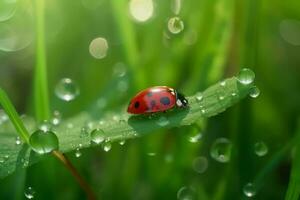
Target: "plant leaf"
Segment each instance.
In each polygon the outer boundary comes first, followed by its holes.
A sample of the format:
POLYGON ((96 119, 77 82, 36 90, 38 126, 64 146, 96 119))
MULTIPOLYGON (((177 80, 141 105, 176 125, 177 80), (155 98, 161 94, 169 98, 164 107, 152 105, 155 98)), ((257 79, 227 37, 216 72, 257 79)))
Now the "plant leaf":
MULTIPOLYGON (((248 95, 253 85, 243 85, 234 77, 225 80, 225 85, 218 83, 210 87, 201 93, 202 99, 199 101, 200 93, 193 96, 187 97, 189 103, 189 107, 184 109, 177 108, 165 113, 160 113, 153 115, 130 115, 124 112, 120 114, 100 119, 93 117, 94 115, 84 112, 64 121, 58 126, 53 128, 59 139, 59 150, 64 153, 69 152, 78 148, 87 148, 96 145, 91 142, 90 133, 93 129, 98 128, 104 131, 104 136, 107 142, 111 142, 119 140, 124 140, 139 137, 159 129, 184 126, 193 124, 200 119, 207 118, 218 114, 224 111, 248 95), (164 123, 159 122, 163 119, 164 123)), ((23 167, 27 167, 46 156, 38 155, 32 151, 27 144, 20 145, 16 145, 15 140, 17 135, 13 127, 8 125, 4 126, 0 126, 0 177, 5 177, 17 169, 23 167)), ((29 118, 23 122, 28 130, 32 131, 36 128, 35 122, 29 118)))

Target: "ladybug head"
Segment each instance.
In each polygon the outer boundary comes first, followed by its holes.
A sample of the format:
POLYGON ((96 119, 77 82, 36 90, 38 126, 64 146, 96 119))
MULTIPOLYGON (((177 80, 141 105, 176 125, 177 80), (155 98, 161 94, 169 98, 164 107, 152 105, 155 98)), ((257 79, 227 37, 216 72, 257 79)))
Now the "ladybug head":
POLYGON ((188 104, 188 100, 184 97, 185 96, 180 93, 178 91, 177 94, 176 105, 179 107, 186 107, 188 104))

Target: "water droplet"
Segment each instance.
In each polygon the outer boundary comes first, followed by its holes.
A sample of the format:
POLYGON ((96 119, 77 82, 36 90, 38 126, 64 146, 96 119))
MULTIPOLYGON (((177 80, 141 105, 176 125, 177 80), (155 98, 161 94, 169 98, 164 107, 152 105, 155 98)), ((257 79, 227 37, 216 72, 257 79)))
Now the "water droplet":
POLYGON ((260 94, 260 92, 259 87, 258 89, 255 85, 255 87, 251 88, 249 95, 249 96, 253 98, 257 98, 260 94))
POLYGON ((77 158, 81 157, 82 153, 81 154, 80 148, 76 148, 75 153, 75 157, 77 158))
POLYGON ((255 186, 251 183, 247 183, 243 188, 244 195, 248 197, 252 197, 256 195, 256 190, 255 186))
POLYGON ((100 120, 99 123, 99 125, 104 125, 105 122, 102 120, 100 120))
POLYGON ((211 147, 210 152, 211 157, 217 161, 220 162, 224 163, 229 162, 231 155, 232 145, 230 141, 226 138, 219 138, 215 140, 215 141, 211 147))
POLYGON ((147 155, 150 156, 156 156, 156 153, 154 152, 148 152, 147 155))
POLYGON ((268 152, 268 148, 266 144, 263 142, 261 141, 254 144, 254 150, 256 155, 259 156, 265 156, 268 152))
POLYGON ((219 98, 218 96, 219 100, 224 100, 224 96, 219 96, 219 98))
POLYGON ((123 140, 119 141, 120 146, 121 145, 124 145, 125 144, 125 140, 123 140))
POLYGON ((27 187, 25 190, 24 194, 27 199, 33 199, 35 194, 35 192, 33 188, 31 187, 27 187))
POLYGON ((205 109, 201 109, 201 113, 204 114, 206 113, 206 110, 205 109))
POLYGON ((41 130, 36 130, 30 137, 29 142, 31 146, 31 147, 35 152, 39 154, 43 154, 51 152, 54 150, 58 149, 59 142, 57 137, 54 132, 49 131, 45 132, 41 130))
POLYGON ((208 161, 206 157, 202 156, 195 158, 193 162, 193 168, 196 172, 200 173, 204 173, 207 170, 208 166, 208 161))
POLYGON ((109 142, 105 142, 103 146, 103 150, 106 152, 110 151, 112 146, 111 147, 111 143, 109 142))
POLYGON ((224 87, 226 85, 226 81, 224 80, 220 82, 220 85, 224 87))
POLYGON ((176 34, 180 33, 184 28, 184 24, 182 20, 178 17, 173 17, 169 19, 168 22, 168 29, 171 33, 176 34))
POLYGON ((236 96, 237 95, 234 91, 233 93, 232 91, 231 96, 236 96))
POLYGON ((200 102, 203 100, 203 95, 204 94, 200 93, 196 95, 196 99, 199 103, 200 102))
POLYGON ((249 85, 250 84, 254 81, 255 77, 255 75, 253 71, 247 68, 243 68, 239 73, 237 78, 240 83, 245 85, 249 85))
POLYGON ((56 126, 60 124, 62 117, 60 112, 56 110, 56 111, 53 112, 53 115, 51 120, 52 124, 56 126))
POLYGON ((120 62, 119 62, 115 64, 114 67, 113 71, 114 75, 118 77, 122 77, 126 75, 126 67, 124 63, 120 62))
POLYGON ((20 145, 22 143, 20 138, 21 137, 17 136, 15 142, 16 145, 20 145))
POLYGON ((166 118, 168 117, 161 116, 161 118, 160 116, 158 120, 156 120, 156 123, 160 126, 165 126, 169 124, 170 123, 168 119, 166 118))
POLYGON ((49 121, 45 120, 40 123, 38 128, 42 131, 47 132, 47 131, 51 131, 52 129, 52 125, 49 121))
POLYGON ((6 21, 7 20, 11 18, 14 14, 16 10, 17 0, 3 0, 1 1, 0 2, 0 22, 6 21))
POLYGON ((199 133, 193 136, 191 136, 188 138, 189 142, 193 143, 197 143, 202 137, 202 135, 203 134, 199 133))
POLYGON ((281 37, 288 43, 296 46, 300 45, 300 22, 299 20, 291 19, 285 19, 280 22, 279 29, 281 37))
POLYGON ((80 138, 84 138, 89 136, 89 131, 87 126, 83 126, 80 131, 80 138))
POLYGON ((144 22, 150 19, 153 15, 154 8, 152 0, 130 0, 129 5, 129 9, 130 13, 134 20, 138 21, 139 22, 144 22))
POLYGON ((92 40, 89 46, 89 51, 92 56, 97 59, 102 59, 106 57, 108 49, 109 48, 108 43, 106 39, 101 37, 99 37, 92 40))
POLYGON ((4 111, 5 110, 0 109, 0 125, 4 123, 8 120, 8 116, 7 115, 4 111))
POLYGON ((77 85, 72 79, 68 78, 62 78, 57 84, 55 88, 55 92, 56 96, 62 100, 67 101, 67 102, 75 99, 80 93, 79 87, 77 85))
POLYGON ((182 200, 192 200, 196 199, 196 192, 194 188, 186 186, 185 186, 181 188, 180 188, 178 192, 177 193, 177 199, 182 200))
POLYGON ((105 139, 104 135, 104 131, 100 129, 94 129, 91 133, 91 139, 94 143, 98 144, 102 143, 105 139))

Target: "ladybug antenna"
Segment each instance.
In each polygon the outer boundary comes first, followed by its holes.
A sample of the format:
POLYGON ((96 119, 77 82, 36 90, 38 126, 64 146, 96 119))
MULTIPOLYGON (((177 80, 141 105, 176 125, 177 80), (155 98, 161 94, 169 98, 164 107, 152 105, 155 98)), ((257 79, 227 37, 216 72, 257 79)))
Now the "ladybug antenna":
POLYGON ((176 105, 179 107, 186 107, 188 104, 188 100, 183 96, 185 95, 180 94, 182 93, 177 92, 177 98, 176 105))

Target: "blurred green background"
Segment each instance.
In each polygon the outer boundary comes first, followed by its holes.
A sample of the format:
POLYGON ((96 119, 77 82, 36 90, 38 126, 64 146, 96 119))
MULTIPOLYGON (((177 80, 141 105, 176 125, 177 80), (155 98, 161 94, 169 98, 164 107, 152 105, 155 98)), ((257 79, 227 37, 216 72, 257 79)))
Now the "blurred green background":
MULTIPOLYGON (((85 178, 100 199, 181 199, 185 198, 207 200, 216 199, 249 199, 245 195, 243 189, 246 184, 253 181, 263 167, 274 161, 274 155, 284 147, 296 133, 300 110, 300 2, 296 0, 275 0, 271 1, 247 0, 242 1, 236 0, 162 0, 81 0, 73 1, 45 0, 45 36, 51 109, 59 111, 64 119, 86 110, 100 117, 107 114, 125 112, 125 107, 133 95, 140 90, 153 85, 167 85, 176 88, 189 97, 226 77, 235 76, 242 67, 251 68, 256 74, 256 84, 262 93, 255 99, 248 98, 221 114, 192 126, 159 131, 139 139, 129 140, 123 145, 114 142, 111 150, 107 152, 98 147, 82 150, 82 155, 77 159, 73 151, 67 155, 85 178), (76 81, 80 89, 80 94, 74 101, 64 102, 55 96, 55 86, 64 76, 76 81), (221 137, 228 138, 232 144, 232 154, 229 162, 225 163, 216 162, 210 155, 211 147, 215 140, 221 137), (263 142, 269 151, 263 156, 258 156, 255 152, 256 142, 263 142), (92 44, 93 39, 101 37, 107 42, 107 49, 100 44, 92 44), (191 137, 196 136, 201 139, 191 141, 191 137)), ((6 90, 21 114, 34 115, 32 87, 36 54, 35 45, 35 9, 34 2, 30 0, 0 0, 0 86, 6 90)), ((55 158, 49 157, 43 161, 10 176, 0 180, 0 199, 25 199, 24 192, 29 186, 35 189, 35 199, 84 199, 85 195, 67 170, 55 158)), ((288 152, 280 160, 279 164, 267 170, 267 175, 260 181, 261 187, 251 199, 284 199, 288 187, 292 158, 288 152)))

